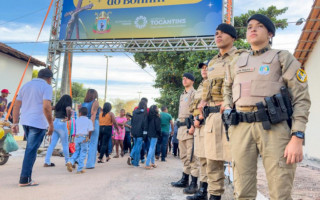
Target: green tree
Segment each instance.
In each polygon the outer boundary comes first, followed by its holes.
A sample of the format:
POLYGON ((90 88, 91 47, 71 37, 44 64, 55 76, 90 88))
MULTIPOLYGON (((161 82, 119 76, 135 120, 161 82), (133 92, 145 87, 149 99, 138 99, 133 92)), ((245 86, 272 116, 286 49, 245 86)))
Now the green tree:
POLYGON ((76 82, 72 82, 72 92, 73 102, 80 103, 82 103, 83 102, 87 92, 87 88, 84 88, 84 85, 81 83, 76 82))
POLYGON ((276 6, 271 6, 266 9, 262 8, 261 8, 255 11, 256 10, 250 10, 246 13, 242 14, 239 16, 235 16, 234 19, 234 26, 236 27, 237 31, 237 35, 238 39, 246 39, 246 27, 247 21, 249 17, 255 14, 261 14, 265 15, 271 19, 274 23, 277 29, 278 28, 285 29, 288 25, 287 19, 279 19, 279 15, 281 15, 285 13, 288 9, 288 7, 283 8, 278 10, 276 6))
MULTIPOLYGON (((169 112, 176 118, 178 115, 179 101, 180 95, 183 91, 182 78, 183 73, 190 72, 194 74, 196 79, 194 87, 197 88, 202 78, 199 70, 197 67, 199 63, 212 58, 219 53, 217 50, 212 50, 208 51, 184 52, 168 52, 146 53, 136 53, 134 56, 135 60, 144 68, 150 65, 156 73, 156 77, 154 87, 159 88, 161 97, 154 100, 161 106, 164 105, 168 106, 169 112)), ((253 14, 258 13, 264 14, 271 18, 276 25, 277 28, 281 28, 283 29, 287 27, 287 19, 278 19, 278 16, 286 12, 288 8, 278 9, 274 6, 271 6, 266 9, 262 8, 256 11, 250 11, 235 18, 235 27, 238 27, 238 39, 235 43, 235 45, 238 49, 242 48, 249 49, 250 45, 245 40, 245 34, 246 30, 245 28, 247 19, 253 14)))
POLYGON ((37 78, 38 77, 38 73, 39 71, 34 69, 32 72, 32 79, 37 78))

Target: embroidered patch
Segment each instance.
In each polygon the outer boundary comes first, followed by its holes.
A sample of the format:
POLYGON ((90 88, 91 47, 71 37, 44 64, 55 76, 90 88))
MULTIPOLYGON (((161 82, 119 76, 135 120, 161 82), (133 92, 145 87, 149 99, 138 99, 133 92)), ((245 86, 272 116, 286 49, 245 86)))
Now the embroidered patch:
POLYGON ((264 75, 268 75, 270 71, 270 69, 269 65, 263 65, 261 66, 260 66, 259 70, 259 74, 264 75))
POLYGON ((301 83, 305 83, 307 80, 307 76, 306 72, 302 69, 298 69, 296 74, 297 78, 301 83))
POLYGON ((186 102, 188 102, 188 97, 187 97, 183 100, 186 102))
POLYGON ((236 72, 237 74, 245 72, 252 72, 256 69, 254 68, 241 68, 240 70, 239 68, 236 72))

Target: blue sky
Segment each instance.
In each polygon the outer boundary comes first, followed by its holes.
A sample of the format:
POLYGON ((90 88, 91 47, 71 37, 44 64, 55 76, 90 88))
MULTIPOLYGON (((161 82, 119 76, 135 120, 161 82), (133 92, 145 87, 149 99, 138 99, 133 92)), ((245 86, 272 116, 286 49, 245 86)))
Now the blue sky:
MULTIPOLYGON (((0 41, 27 54, 30 54, 39 59, 45 62, 48 48, 47 43, 33 44, 28 43, 36 40, 37 35, 50 2, 49 0, 20 0, 16 1, 12 0, 1 1, 0 14, 0 41), (29 12, 34 14, 26 16, 29 12), (20 18, 10 22, 9 21, 16 18, 20 18)), ((113 54, 109 53, 113 57, 109 59, 108 92, 108 99, 119 98, 128 99, 137 98, 139 91, 153 102, 152 98, 159 97, 159 91, 153 88, 154 78, 155 74, 149 66, 146 70, 153 75, 152 76, 141 69, 136 64, 122 53, 113 54)), ((104 85, 106 64, 106 60, 103 53, 97 54, 75 54, 73 60, 74 61, 72 79, 75 81, 83 83, 87 87, 91 87, 97 89, 101 98, 104 93, 104 85)), ((289 10, 281 17, 286 18, 290 22, 294 22, 301 18, 307 18, 314 0, 306 0, 302 3, 298 0, 271 0, 267 1, 247 0, 235 0, 235 6, 234 10, 236 16, 251 10, 259 8, 266 8, 269 6, 274 5, 280 8, 289 7, 289 10)), ((283 30, 277 30, 273 48, 286 49, 293 52, 301 33, 303 25, 297 27, 294 23, 290 23, 287 29, 283 30)), ((48 41, 52 15, 52 11, 48 18, 39 41, 48 41)))

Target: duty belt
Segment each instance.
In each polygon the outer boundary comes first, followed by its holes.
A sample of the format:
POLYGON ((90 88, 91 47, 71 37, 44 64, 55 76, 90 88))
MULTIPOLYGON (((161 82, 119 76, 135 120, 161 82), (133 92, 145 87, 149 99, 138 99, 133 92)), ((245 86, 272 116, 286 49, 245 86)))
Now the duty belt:
POLYGON ((209 113, 216 113, 220 112, 220 110, 221 106, 216 106, 212 107, 209 107, 207 108, 209 113))
POLYGON ((179 122, 178 120, 177 125, 179 129, 181 126, 186 126, 187 125, 186 122, 179 122))
POLYGON ((220 111, 221 106, 217 106, 211 107, 207 106, 203 108, 203 112, 205 120, 209 115, 211 114, 209 113, 219 113, 220 111))
POLYGON ((259 117, 257 112, 237 112, 239 118, 239 122, 248 122, 246 123, 260 122, 262 121, 259 117))

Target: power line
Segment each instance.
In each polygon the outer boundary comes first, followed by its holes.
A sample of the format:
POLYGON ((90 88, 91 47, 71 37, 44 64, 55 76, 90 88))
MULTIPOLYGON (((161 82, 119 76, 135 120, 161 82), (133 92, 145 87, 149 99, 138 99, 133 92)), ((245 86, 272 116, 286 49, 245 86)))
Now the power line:
POLYGON ((15 21, 28 16, 35 14, 43 10, 47 9, 47 7, 43 8, 42 8, 38 10, 28 13, 24 15, 10 20, 0 24, 1 25, 7 24, 7 23, 15 21))
POLYGON ((144 69, 134 60, 128 55, 124 52, 123 52, 126 56, 136 64, 139 68, 143 70, 148 74, 155 79, 155 77, 150 73, 144 69))

